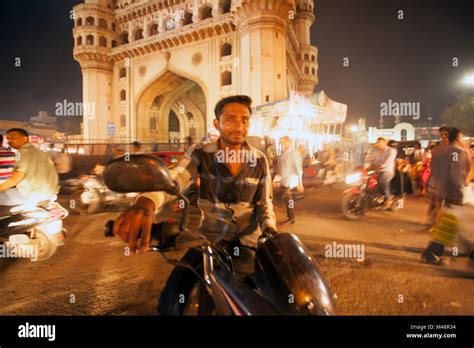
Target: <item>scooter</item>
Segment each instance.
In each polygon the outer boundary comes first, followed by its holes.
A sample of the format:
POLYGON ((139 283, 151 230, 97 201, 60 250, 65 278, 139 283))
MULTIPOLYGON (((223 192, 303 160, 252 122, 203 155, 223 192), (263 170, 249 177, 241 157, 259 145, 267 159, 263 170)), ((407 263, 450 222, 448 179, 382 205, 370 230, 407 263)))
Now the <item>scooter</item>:
POLYGON ((30 203, 14 207, 1 207, 0 212, 0 257, 7 258, 29 258, 33 261, 42 261, 47 259, 54 255, 58 247, 63 245, 67 232, 63 225, 62 220, 68 216, 68 211, 55 201, 56 195, 51 198, 35 203, 30 203))
POLYGON ((108 206, 121 207, 128 207, 133 204, 140 193, 128 193, 124 194, 115 192, 107 188, 104 182, 102 174, 99 172, 88 175, 83 175, 81 178, 81 188, 73 192, 71 198, 71 203, 70 207, 71 211, 77 214, 81 214, 85 213, 92 214, 103 212, 108 206))
MULTIPOLYGON (((232 256, 222 245, 211 242, 203 238, 188 238, 195 233, 186 228, 187 210, 185 209, 180 223, 168 221, 153 225, 152 238, 157 244, 150 247, 150 251, 159 252, 170 264, 187 269, 194 275, 189 293, 183 295, 184 305, 178 314, 186 315, 334 315, 336 312, 333 294, 320 272, 312 256, 296 235, 288 233, 279 233, 275 235, 264 234, 256 248, 248 248, 255 253, 255 272, 244 278, 239 277, 236 273, 232 256), (202 261, 197 265, 172 259, 167 254, 189 248, 202 255, 202 261)), ((104 173, 105 182, 110 189, 117 192, 141 191, 139 192, 163 191, 173 195, 179 195, 177 185, 171 178, 164 162, 155 157, 144 155, 136 155, 127 160, 117 159, 110 163, 104 173)), ((113 221, 109 221, 105 227, 105 235, 109 237, 113 236, 113 221)), ((161 297, 161 301, 173 301, 173 299, 161 297)))
MULTIPOLYGON (((344 191, 341 203, 341 209, 345 218, 355 221, 362 219, 366 212, 370 210, 382 210, 385 205, 386 198, 379 185, 378 180, 379 173, 374 170, 366 170, 362 168, 357 168, 355 171, 347 175, 345 181, 347 185, 354 186, 344 191)), ((403 208, 403 196, 394 198, 394 203, 391 209, 399 209, 403 208)))
POLYGON ((69 173, 71 174, 63 175, 59 175, 60 194, 71 194, 77 191, 82 189, 84 183, 81 179, 79 175, 75 173, 69 173))

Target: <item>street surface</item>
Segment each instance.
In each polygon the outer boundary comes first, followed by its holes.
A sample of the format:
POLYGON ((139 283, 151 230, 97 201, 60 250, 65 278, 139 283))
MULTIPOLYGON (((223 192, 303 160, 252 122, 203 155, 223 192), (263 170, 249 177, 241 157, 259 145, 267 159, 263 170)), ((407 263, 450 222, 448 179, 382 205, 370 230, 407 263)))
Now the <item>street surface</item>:
MULTIPOLYGON (((446 265, 442 266, 427 265, 420 262, 420 254, 429 241, 429 235, 424 229, 424 221, 427 204, 422 198, 410 197, 406 200, 404 209, 397 211, 376 211, 368 213, 362 221, 355 222, 344 220, 340 211, 341 187, 324 187, 307 191, 304 198, 296 202, 296 224, 285 225, 279 229, 297 234, 315 257, 318 264, 328 283, 337 296, 336 305, 340 315, 474 315, 474 270, 468 267, 466 256, 455 257, 447 248, 446 265), (355 257, 325 257, 326 249, 334 243, 355 245, 364 250, 363 259, 355 257)), ((117 239, 103 238, 103 227, 106 221, 117 217, 119 212, 108 211, 97 215, 70 215, 64 223, 70 230, 66 242, 51 259, 38 263, 27 260, 0 260, 0 315, 156 315, 158 296, 172 267, 157 253, 134 256, 125 256, 126 244, 117 239)), ((286 219, 283 203, 275 202, 277 221, 286 219)), ((473 221, 474 209, 469 206, 466 222, 473 221)), ((61 201, 67 206, 68 197, 61 197, 61 201)))

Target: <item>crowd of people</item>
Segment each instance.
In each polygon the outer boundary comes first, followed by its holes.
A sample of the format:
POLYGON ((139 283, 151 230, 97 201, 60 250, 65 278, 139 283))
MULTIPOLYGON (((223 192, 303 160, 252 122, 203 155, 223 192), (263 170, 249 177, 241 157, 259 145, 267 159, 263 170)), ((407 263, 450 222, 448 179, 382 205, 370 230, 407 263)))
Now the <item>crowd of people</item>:
MULTIPOLYGON (((418 142, 409 150, 397 146, 397 142, 380 138, 365 152, 364 167, 378 171, 378 181, 380 189, 386 197, 384 209, 392 209, 394 194, 405 194, 415 192, 429 200, 426 227, 431 233, 432 239, 421 257, 424 262, 438 264, 442 263, 442 256, 446 245, 451 246, 463 224, 462 217, 462 208, 467 199, 472 199, 469 185, 472 178, 471 159, 474 149, 463 141, 464 134, 460 128, 443 126, 439 130, 441 140, 437 143, 431 143, 423 150, 418 142)), ((29 142, 28 133, 22 129, 12 129, 7 132, 8 144, 16 153, 9 148, 0 147, 0 205, 18 205, 29 201, 32 195, 39 198, 58 194, 58 180, 66 178, 72 171, 72 159, 65 149, 56 152, 54 144, 50 144, 50 150, 45 153, 38 149, 29 142)), ((290 137, 285 136, 280 139, 280 155, 267 140, 265 150, 270 166, 273 170, 272 180, 277 173, 280 177, 280 187, 279 194, 285 203, 287 219, 280 224, 295 223, 295 192, 303 193, 305 189, 303 182, 306 167, 313 167, 315 160, 318 164, 318 172, 313 173, 314 177, 324 181, 331 172, 341 176, 339 152, 327 143, 322 145, 322 149, 310 156, 307 147, 295 144, 290 137)), ((140 142, 133 142, 130 153, 137 154, 143 153, 140 142)), ((117 158, 125 154, 121 148, 114 148, 113 157, 117 158)), ((0 135, 0 145, 4 137, 0 135)), ((469 258, 473 258, 472 251, 469 258)))

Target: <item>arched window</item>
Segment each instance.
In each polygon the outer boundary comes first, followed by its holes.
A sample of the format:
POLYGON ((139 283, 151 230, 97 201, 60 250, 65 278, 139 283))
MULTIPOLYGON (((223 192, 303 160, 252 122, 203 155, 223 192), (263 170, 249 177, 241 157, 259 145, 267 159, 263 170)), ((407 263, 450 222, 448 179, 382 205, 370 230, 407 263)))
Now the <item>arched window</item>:
POLYGON ((402 129, 400 133, 401 137, 401 141, 407 141, 407 131, 406 129, 402 129))
POLYGON ((112 40, 112 48, 116 47, 117 46, 117 42, 114 40, 112 40))
POLYGON ((183 25, 188 25, 193 23, 192 16, 193 18, 193 16, 192 12, 187 12, 184 14, 183 25))
POLYGON ((232 73, 228 71, 226 71, 222 73, 221 78, 221 85, 224 86, 232 85, 232 73))
POLYGON ((143 29, 139 28, 137 28, 134 32, 134 36, 133 36, 135 41, 143 39, 143 29))
POLYGON ((158 25, 155 23, 154 23, 149 26, 148 35, 151 36, 158 34, 158 25))
POLYGON ((121 44, 128 44, 129 42, 129 36, 128 32, 122 32, 120 35, 120 40, 121 44))
POLYGON ((313 55, 312 54, 311 59, 314 63, 316 60, 316 59, 315 55, 313 55))
POLYGON ((173 110, 171 110, 169 116, 169 131, 172 132, 180 132, 180 125, 179 120, 176 114, 173 110))
POLYGON ((99 18, 99 26, 103 28, 107 28, 107 21, 105 19, 101 18, 100 20, 99 18))
POLYGON ((226 0, 222 1, 222 12, 223 14, 228 13, 230 12, 231 8, 231 0, 226 0))
POLYGON ((150 120, 150 130, 155 131, 157 130, 157 121, 156 117, 151 117, 150 120))
POLYGON ((78 18, 76 24, 76 26, 82 26, 82 18, 78 18))
POLYGON ((94 36, 92 35, 88 35, 86 38, 86 45, 94 45, 94 36))
POLYGON ((126 99, 126 92, 125 90, 121 90, 120 93, 120 101, 125 101, 126 99))
POLYGON ((309 60, 309 54, 304 54, 304 60, 309 60))
POLYGON ((91 26, 93 26, 95 23, 95 21, 93 17, 87 17, 86 20, 86 25, 91 26))
POLYGON ((125 78, 126 76, 126 68, 121 68, 119 74, 119 78, 125 78))
POLYGON ((314 68, 312 68, 312 75, 316 75, 316 69, 314 68))
POLYGON ((80 35, 78 38, 77 36, 76 44, 77 46, 81 46, 82 44, 82 38, 80 35))
POLYGON ((102 47, 107 47, 107 39, 105 37, 101 36, 99 39, 99 45, 102 47))
POLYGON ((201 14, 200 19, 203 20, 207 19, 212 18, 212 8, 210 6, 206 6, 201 10, 201 14))
POLYGON ((221 57, 229 56, 232 55, 232 45, 228 43, 226 43, 222 46, 221 51, 221 57))
POLYGON ((310 72, 310 71, 309 67, 305 67, 304 69, 304 73, 307 74, 311 73, 310 72))
POLYGON ((121 128, 125 128, 126 126, 126 117, 125 115, 121 115, 120 118, 120 126, 121 128))

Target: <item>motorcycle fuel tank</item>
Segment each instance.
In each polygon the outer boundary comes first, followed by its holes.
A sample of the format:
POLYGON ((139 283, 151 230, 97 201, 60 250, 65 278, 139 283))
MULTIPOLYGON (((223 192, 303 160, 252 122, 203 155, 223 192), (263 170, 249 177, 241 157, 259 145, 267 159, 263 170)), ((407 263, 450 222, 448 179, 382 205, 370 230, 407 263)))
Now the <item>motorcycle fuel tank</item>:
POLYGON ((280 314, 287 315, 334 315, 336 311, 332 292, 322 276, 312 256, 296 235, 285 233, 281 233, 263 240, 258 247, 256 257, 255 277, 258 287, 278 310, 280 314))

